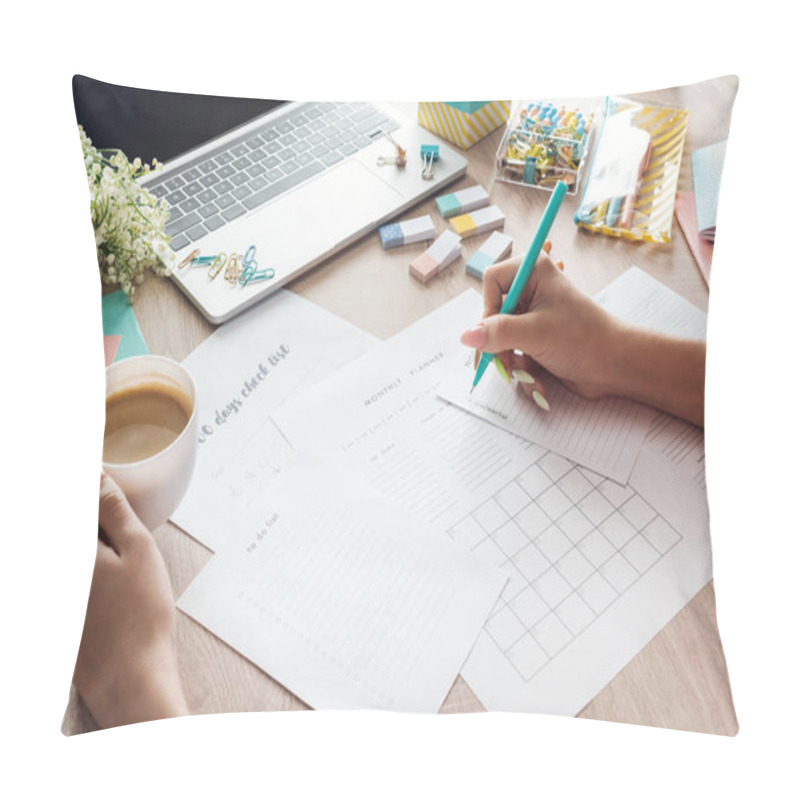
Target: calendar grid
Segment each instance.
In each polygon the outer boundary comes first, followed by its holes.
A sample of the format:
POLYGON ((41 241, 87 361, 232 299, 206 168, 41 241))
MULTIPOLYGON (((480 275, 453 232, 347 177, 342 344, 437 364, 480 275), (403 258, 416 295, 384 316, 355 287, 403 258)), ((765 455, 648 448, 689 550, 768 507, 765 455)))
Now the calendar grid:
POLYGON ((457 522, 449 531, 454 540, 506 573, 509 579, 483 630, 525 682, 529 682, 681 541, 682 536, 629 486, 621 485, 550 451, 539 450, 533 462, 487 501, 457 522))

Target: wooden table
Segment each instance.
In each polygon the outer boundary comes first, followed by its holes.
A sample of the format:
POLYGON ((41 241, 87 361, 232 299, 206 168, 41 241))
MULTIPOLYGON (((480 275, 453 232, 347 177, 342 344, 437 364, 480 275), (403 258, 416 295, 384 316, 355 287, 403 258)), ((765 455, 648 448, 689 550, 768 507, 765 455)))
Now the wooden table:
MULTIPOLYGON (((731 697, 725 661, 717 629, 713 582, 709 582, 676 616, 578 715, 583 717, 732 735, 739 729, 731 697)), ((465 240, 463 258, 426 286, 408 276, 408 262, 424 245, 384 252, 374 233, 289 285, 290 290, 348 320, 381 339, 390 337, 478 282, 465 274, 464 265, 484 237, 465 240)), ((640 267, 702 309, 708 309, 708 291, 676 221, 670 246, 633 243, 579 231, 572 220, 579 199, 568 196, 551 232, 554 257, 565 261, 567 274, 585 293, 595 293, 633 265, 640 267)), ((195 714, 243 711, 291 710, 308 708, 286 689, 181 612, 177 613, 176 641, 181 672, 190 709, 195 714)), ((150 277, 137 290, 133 306, 150 351, 181 360, 214 331, 172 282, 150 277)), ((691 151, 727 137, 737 81, 731 77, 641 96, 649 100, 678 105, 691 111, 678 189, 692 191, 691 151)), ((491 200, 506 214, 506 232, 515 239, 514 255, 522 253, 548 198, 548 193, 493 181, 494 157, 503 133, 501 128, 465 152, 469 161, 468 174, 451 188, 460 189, 478 182, 490 189, 491 200)), ((167 565, 176 597, 180 595, 212 556, 209 550, 169 523, 154 531, 167 565)), ((442 706, 441 713, 480 711, 484 708, 459 676, 442 706)), ((73 688, 62 727, 69 734, 95 729, 96 725, 73 688)), ((445 227, 431 198, 408 211, 406 217, 430 212, 440 231, 445 227)), ((413 104, 399 105, 407 116, 416 116, 413 104)), ((569 105, 586 105, 581 98, 563 100, 569 105)))

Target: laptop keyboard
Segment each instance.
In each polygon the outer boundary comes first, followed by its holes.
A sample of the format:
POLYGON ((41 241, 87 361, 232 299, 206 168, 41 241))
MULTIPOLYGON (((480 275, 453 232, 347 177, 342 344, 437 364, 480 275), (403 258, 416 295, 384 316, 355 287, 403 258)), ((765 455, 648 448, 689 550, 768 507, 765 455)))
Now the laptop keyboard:
POLYGON ((170 217, 165 229, 174 251, 200 240, 209 233, 242 216, 378 140, 386 132, 390 133, 400 127, 398 122, 367 103, 310 102, 299 106, 288 113, 183 165, 179 171, 173 171, 147 183, 148 191, 169 203, 170 217))

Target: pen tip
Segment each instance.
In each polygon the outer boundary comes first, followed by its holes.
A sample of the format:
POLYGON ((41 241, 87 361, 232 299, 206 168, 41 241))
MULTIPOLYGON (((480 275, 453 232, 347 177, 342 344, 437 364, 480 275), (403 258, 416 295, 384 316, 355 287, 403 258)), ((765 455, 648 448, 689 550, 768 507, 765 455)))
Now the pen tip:
POLYGON ((470 389, 470 396, 474 390, 474 384, 470 389))

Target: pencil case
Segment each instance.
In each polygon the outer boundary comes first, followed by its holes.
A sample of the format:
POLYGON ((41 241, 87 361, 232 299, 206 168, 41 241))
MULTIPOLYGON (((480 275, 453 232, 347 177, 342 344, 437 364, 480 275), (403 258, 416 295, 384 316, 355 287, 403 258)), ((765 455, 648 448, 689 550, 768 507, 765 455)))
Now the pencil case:
POLYGON ((688 110, 620 97, 608 97, 596 148, 575 220, 579 227, 589 231, 631 240, 667 243, 671 240, 672 219, 682 154, 689 114, 688 110))
POLYGON ((502 181, 551 191, 560 180, 567 184, 569 194, 577 194, 583 167, 590 148, 595 126, 595 110, 583 110, 540 100, 525 100, 515 105, 496 155, 496 178, 502 181))

